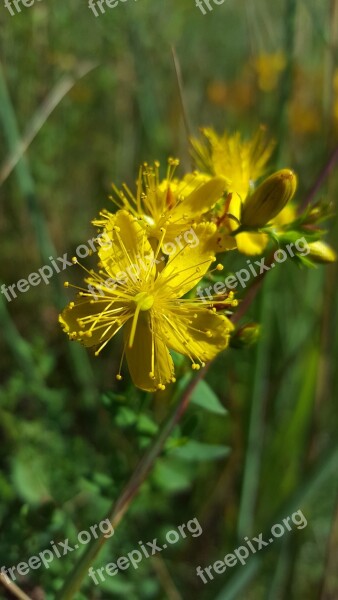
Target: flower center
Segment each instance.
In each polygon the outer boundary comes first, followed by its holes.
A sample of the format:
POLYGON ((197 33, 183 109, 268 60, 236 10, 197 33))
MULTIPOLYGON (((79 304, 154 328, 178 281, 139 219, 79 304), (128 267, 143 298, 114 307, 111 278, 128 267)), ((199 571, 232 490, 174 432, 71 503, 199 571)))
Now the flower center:
POLYGON ((146 311, 150 309, 153 305, 154 301, 154 296, 151 295, 146 292, 140 292, 134 297, 134 301, 137 305, 138 311, 146 311))

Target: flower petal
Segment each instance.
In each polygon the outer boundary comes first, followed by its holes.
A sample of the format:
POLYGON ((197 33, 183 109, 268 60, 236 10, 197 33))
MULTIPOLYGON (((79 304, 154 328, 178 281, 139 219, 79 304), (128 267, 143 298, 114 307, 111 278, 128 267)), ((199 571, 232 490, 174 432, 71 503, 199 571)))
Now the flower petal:
POLYGON ((160 386, 170 383, 174 380, 174 365, 171 357, 157 324, 153 324, 154 334, 152 330, 150 312, 144 314, 140 314, 137 324, 133 345, 130 349, 128 346, 132 324, 130 320, 124 329, 124 334, 126 349, 126 356, 129 370, 134 384, 141 389, 148 391, 156 391, 160 386), (153 376, 149 375, 153 370, 153 376))
POLYGON ((236 236, 237 247, 239 252, 246 255, 257 255, 262 254, 266 247, 269 239, 267 234, 261 233, 250 233, 244 232, 237 235, 236 236))
POLYGON ((63 311, 59 317, 59 321, 65 331, 71 339, 77 340, 87 347, 97 346, 101 344, 114 336, 126 320, 130 318, 131 314, 127 315, 123 304, 115 302, 111 298, 94 301, 93 299, 78 297, 75 301, 70 303, 63 311))
POLYGON ((193 304, 186 303, 183 305, 169 309, 165 317, 162 329, 168 346, 172 349, 193 359, 198 359, 203 362, 208 361, 215 357, 219 352, 228 346, 229 342, 229 334, 235 327, 228 318, 223 315, 219 315, 206 308, 198 308, 193 304))
MULTIPOLYGON (((139 272, 143 270, 144 276, 147 271, 150 263, 153 263, 154 255, 152 248, 147 238, 146 232, 144 228, 131 214, 124 210, 119 210, 114 216, 113 213, 107 223, 98 254, 103 265, 110 277, 119 281, 131 280, 132 282, 136 280, 139 272)), ((152 276, 154 276, 156 270, 154 265, 149 268, 152 276)))
POLYGON ((202 179, 198 179, 196 175, 196 188, 191 193, 186 196, 172 209, 171 214, 172 222, 174 223, 179 220, 182 220, 188 222, 197 217, 200 218, 201 215, 211 209, 222 197, 226 187, 226 183, 223 177, 215 177, 204 183, 205 175, 202 175, 202 179))
MULTIPOLYGON (((189 244, 183 236, 183 241, 181 245, 181 249, 171 256, 167 264, 155 282, 154 290, 159 289, 160 296, 174 296, 178 298, 184 295, 193 288, 208 270, 210 265, 214 260, 214 235, 217 227, 211 223, 203 223, 192 228, 194 233, 194 242, 189 244)), ((180 248, 179 243, 176 248, 180 248)))

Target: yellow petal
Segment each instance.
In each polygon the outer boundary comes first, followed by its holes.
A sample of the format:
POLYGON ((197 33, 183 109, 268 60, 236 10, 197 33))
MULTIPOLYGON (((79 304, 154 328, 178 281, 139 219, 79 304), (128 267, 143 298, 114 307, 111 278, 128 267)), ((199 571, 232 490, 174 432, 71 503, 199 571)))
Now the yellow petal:
POLYGON ((121 313, 125 313, 124 306, 116 301, 112 302, 111 298, 94 301, 91 299, 78 297, 75 301, 70 303, 63 311, 59 319, 64 331, 68 334, 71 339, 81 341, 83 345, 90 347, 100 345, 115 335, 129 316, 120 317, 121 313))
POLYGON ((178 298, 184 295, 193 288, 208 270, 210 265, 214 261, 213 238, 217 227, 211 223, 203 223, 194 227, 197 242, 192 245, 188 243, 182 237, 182 248, 171 256, 167 264, 155 282, 155 289, 160 289, 160 296, 172 296, 173 294, 178 298))
POLYGON ((291 202, 286 205, 278 215, 274 217, 274 218, 271 222, 275 227, 280 228, 293 222, 297 217, 297 213, 295 205, 294 206, 291 202))
POLYGON ((223 177, 215 177, 204 183, 197 180, 197 186, 191 193, 183 198, 171 211, 172 222, 176 222, 177 220, 190 221, 190 220, 200 216, 209 210, 221 199, 225 189, 226 183, 223 177))
POLYGON ((172 349, 193 359, 198 359, 203 362, 208 361, 215 357, 219 352, 228 346, 229 342, 229 334, 235 328, 229 319, 222 315, 217 314, 206 308, 199 308, 192 304, 187 303, 174 309, 172 308, 168 309, 167 317, 164 321, 162 329, 167 345, 172 349))
POLYGON ((214 239, 213 248, 216 253, 237 249, 236 239, 234 236, 230 236, 227 232, 216 232, 214 239))
POLYGON ((248 255, 257 255, 262 254, 266 247, 268 243, 268 235, 261 233, 250 233, 244 232, 236 235, 236 240, 238 251, 243 254, 248 255))
POLYGON ((110 224, 106 229, 106 236, 102 241, 102 245, 98 253, 101 261, 104 267, 111 278, 120 281, 135 281, 139 272, 142 271, 144 276, 148 269, 149 264, 152 262, 153 266, 149 268, 152 276, 154 276, 156 271, 155 264, 153 263, 154 255, 152 248, 149 242, 144 228, 131 214, 124 210, 121 210, 111 217, 110 224))
POLYGON ((126 357, 130 373, 134 384, 141 389, 148 391, 155 391, 161 386, 172 382, 174 378, 174 367, 172 359, 156 323, 154 324, 155 334, 151 332, 150 312, 141 314, 138 320, 132 348, 128 348, 132 324, 130 320, 124 329, 124 336, 126 347, 126 357), (150 375, 153 370, 153 376, 150 375))

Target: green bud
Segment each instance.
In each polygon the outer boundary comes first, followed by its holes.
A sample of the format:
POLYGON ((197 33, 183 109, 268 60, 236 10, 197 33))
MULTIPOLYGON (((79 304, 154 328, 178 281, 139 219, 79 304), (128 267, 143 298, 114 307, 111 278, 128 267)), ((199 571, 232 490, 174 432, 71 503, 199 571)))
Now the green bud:
POLYGON ((241 223, 241 227, 250 229, 262 227, 274 218, 285 206, 290 201, 294 194, 297 186, 297 178, 293 171, 289 169, 283 169, 273 174, 262 182, 262 184, 247 198, 242 207, 241 223))
POLYGON ((258 340, 260 336, 260 325, 256 323, 250 323, 243 326, 238 329, 232 334, 230 343, 230 347, 238 349, 245 348, 249 347, 255 344, 258 340))

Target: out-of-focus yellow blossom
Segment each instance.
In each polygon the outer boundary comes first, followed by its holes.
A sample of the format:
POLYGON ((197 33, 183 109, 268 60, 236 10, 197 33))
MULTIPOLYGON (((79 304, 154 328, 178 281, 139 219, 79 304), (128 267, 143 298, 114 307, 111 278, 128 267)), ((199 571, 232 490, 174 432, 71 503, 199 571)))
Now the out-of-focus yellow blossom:
POLYGON ((227 132, 220 137, 211 129, 201 130, 208 142, 192 139, 193 153, 197 165, 203 173, 208 173, 212 176, 218 175, 224 177, 226 181, 227 198, 223 205, 216 208, 216 222, 218 229, 215 239, 215 251, 220 252, 236 248, 243 254, 252 255, 261 254, 267 246, 269 238, 266 233, 252 231, 261 227, 278 216, 295 191, 296 181, 294 174, 289 178, 290 170, 283 170, 274 174, 264 181, 255 192, 254 183, 263 173, 274 147, 274 143, 268 140, 264 128, 260 128, 251 140, 242 140, 241 136, 237 134, 230 136, 227 132), (272 196, 263 198, 261 191, 269 188, 272 196), (235 234, 240 225, 251 231, 241 231, 235 234), (261 201, 259 211, 256 199, 261 201))
POLYGON ((253 62, 254 69, 258 77, 258 87, 264 92, 271 92, 277 87, 280 76, 286 66, 286 61, 284 53, 281 50, 274 53, 262 53, 255 58, 253 62))
MULTIPOLYGON (((205 174, 193 173, 188 174, 181 180, 174 178, 175 170, 179 163, 177 159, 169 159, 167 174, 165 180, 160 180, 159 171, 160 164, 156 161, 153 166, 146 164, 140 168, 135 195, 126 184, 121 191, 115 186, 113 186, 114 195, 110 198, 120 208, 125 208, 138 218, 146 229, 149 238, 160 239, 165 243, 172 241, 189 228, 203 219, 203 215, 210 210, 222 196, 226 185, 223 177, 211 177, 205 174), (164 228, 165 236, 161 235, 164 228)), ((104 228, 108 233, 115 225, 115 215, 104 209, 100 214, 100 218, 93 220, 94 225, 104 228)))
POLYGON ((301 101, 297 95, 296 97, 291 103, 289 107, 289 122, 291 130, 298 135, 307 135, 317 133, 321 131, 321 115, 319 107, 311 105, 307 102, 301 101))
POLYGON ((237 195, 244 199, 248 194, 254 183, 264 172, 267 162, 270 158, 275 145, 273 141, 267 139, 265 128, 261 126, 251 140, 243 140, 239 132, 232 135, 226 132, 219 136, 212 128, 201 129, 205 142, 193 137, 191 141, 195 161, 198 168, 202 171, 211 175, 224 177, 226 181, 226 191, 237 195))
MULTIPOLYGON (((215 259, 209 252, 209 237, 214 234, 215 226, 207 223, 197 225, 196 230, 200 243, 194 247, 186 243, 181 251, 170 258, 162 270, 158 270, 156 262, 161 246, 161 240, 154 251, 150 244, 145 230, 137 219, 125 210, 119 210, 115 216, 115 223, 110 235, 111 246, 99 249, 101 269, 98 273, 91 271, 86 279, 89 288, 81 288, 77 298, 69 304, 60 317, 60 322, 70 339, 79 341, 88 347, 96 347, 96 356, 121 328, 124 334, 124 348, 117 380, 123 379, 120 370, 125 355, 133 383, 143 390, 152 391, 165 389, 165 385, 175 381, 174 365, 168 348, 186 356, 191 360, 193 369, 198 369, 229 345, 230 334, 234 327, 227 317, 216 312, 216 306, 224 309, 237 305, 232 293, 223 299, 182 298, 202 279, 215 259)), ((223 265, 217 265, 215 270, 221 270, 223 265)))
POLYGON ((225 106, 227 102, 228 96, 228 86, 222 81, 217 80, 209 83, 207 87, 207 96, 209 101, 213 104, 217 106, 225 106))

